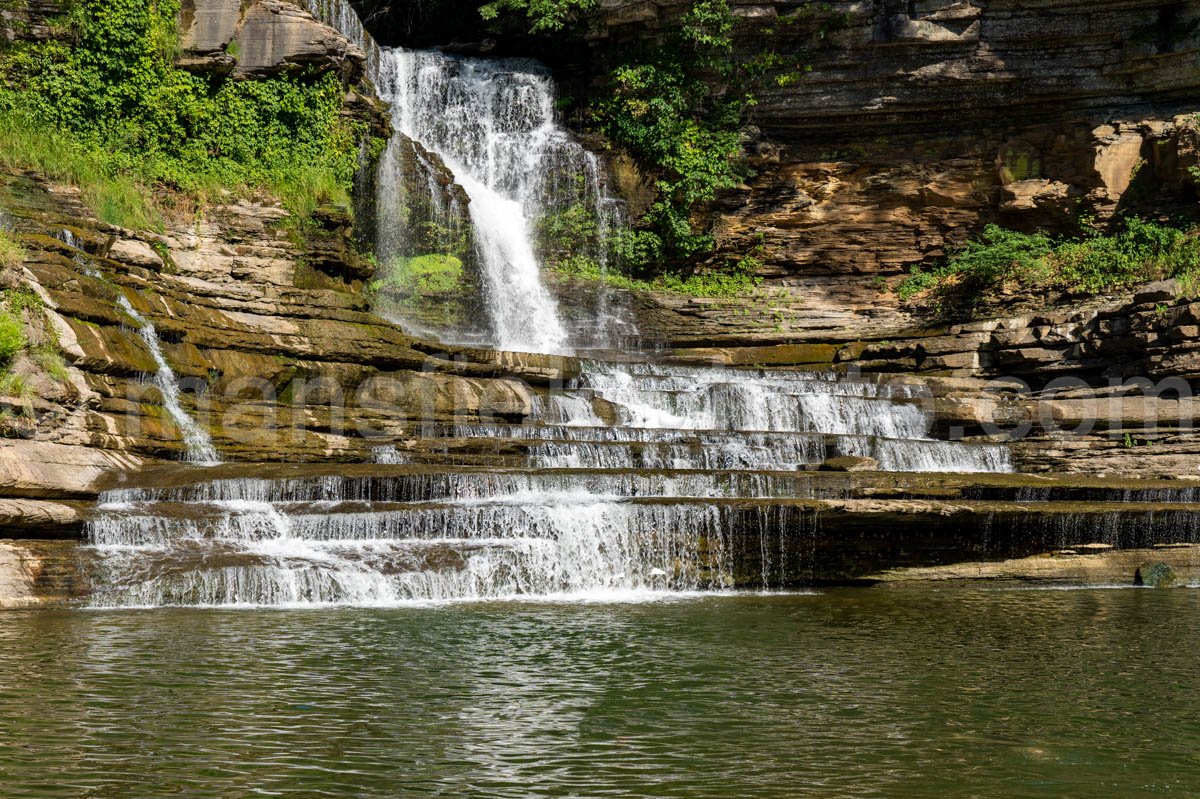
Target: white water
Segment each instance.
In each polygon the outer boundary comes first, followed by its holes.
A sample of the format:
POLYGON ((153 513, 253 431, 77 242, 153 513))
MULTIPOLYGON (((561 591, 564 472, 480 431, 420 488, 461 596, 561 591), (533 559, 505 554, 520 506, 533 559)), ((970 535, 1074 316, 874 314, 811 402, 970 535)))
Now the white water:
MULTIPOLYGON (((372 453, 379 469, 368 477, 242 478, 203 482, 174 489, 107 492, 87 531, 105 577, 93 603, 100 606, 393 604, 503 598, 644 598, 726 588, 740 578, 731 559, 736 537, 757 536, 748 546, 761 554, 762 587, 799 561, 815 521, 790 500, 816 498, 823 484, 798 471, 836 455, 868 456, 890 471, 1011 471, 1006 447, 935 441, 927 399, 914 389, 820 374, 588 362, 575 386, 537 396, 530 425, 461 425, 441 430, 446 437, 502 440, 531 470, 426 471, 401 465, 418 459, 418 453, 383 446, 372 453), (759 500, 739 506, 723 500, 759 500)), ((532 62, 490 61, 376 47, 344 0, 311 0, 312 9, 364 48, 381 95, 392 103, 394 127, 445 164, 471 201, 468 208, 481 268, 491 342, 502 349, 565 353, 572 344, 554 298, 543 283, 531 227, 540 216, 585 198, 603 229, 614 219, 596 163, 555 121, 550 75, 532 62)), ((395 139, 379 165, 380 258, 405 248, 403 165, 395 139)), ((150 325, 125 304, 155 356, 165 400, 197 460, 216 459, 207 438, 179 406, 177 386, 150 325)), ((463 209, 443 206, 432 163, 416 153, 436 218, 450 225, 463 209)), ((611 320, 599 317, 586 323, 602 332, 611 320)))
MULTIPOLYGON (((552 208, 556 189, 549 176, 563 170, 577 175, 585 153, 554 120, 552 83, 547 75, 531 68, 514 68, 510 63, 448 57, 437 53, 383 48, 376 80, 380 96, 391 104, 394 128, 439 156, 471 200, 468 207, 484 282, 484 293, 495 346, 504 350, 565 353, 570 345, 554 299, 541 280, 541 266, 534 251, 531 223, 552 208)), ((381 180, 380 190, 384 195, 399 189, 381 180)))
POLYGON ((1005 472, 1013 470, 1006 446, 980 445, 940 441, 931 437, 932 403, 927 393, 905 384, 883 385, 827 374, 585 362, 578 388, 541 398, 534 412, 543 426, 483 431, 483 435, 539 438, 547 442, 531 451, 534 464, 542 467, 724 469, 790 470, 841 455, 873 457, 883 470, 927 472, 1005 472), (593 398, 603 401, 617 415, 617 424, 609 434, 597 414, 593 398))
POLYGON ((153 324, 138 313, 124 295, 119 295, 117 303, 121 310, 135 322, 141 337, 145 342, 157 367, 155 381, 161 393, 164 408, 178 427, 186 448, 186 460, 195 464, 208 465, 219 463, 219 457, 209 435, 180 405, 180 390, 177 378, 164 356, 153 324))
POLYGON ((93 606, 359 604, 393 604, 415 600, 438 601, 527 596, 575 596, 720 587, 727 578, 721 509, 711 505, 660 505, 623 502, 578 490, 564 493, 537 492, 517 501, 464 499, 392 508, 375 503, 347 506, 333 498, 318 506, 233 499, 195 500, 168 508, 161 503, 105 497, 98 516, 89 525, 89 537, 103 567, 103 588, 93 599, 93 606), (699 543, 707 531, 703 556, 699 543))

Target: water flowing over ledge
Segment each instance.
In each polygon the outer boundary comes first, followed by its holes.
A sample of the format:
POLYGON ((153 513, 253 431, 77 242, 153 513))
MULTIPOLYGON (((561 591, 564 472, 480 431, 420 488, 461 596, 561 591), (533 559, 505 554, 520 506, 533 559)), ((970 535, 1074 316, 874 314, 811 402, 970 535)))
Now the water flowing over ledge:
MULTIPOLYGON (((941 442, 927 438, 930 419, 913 388, 847 380, 833 375, 590 363, 572 388, 542 400, 535 423, 506 429, 490 426, 449 430, 450 435, 530 437, 529 465, 553 472, 387 470, 353 479, 332 474, 298 481, 244 476, 158 490, 115 490, 106 494, 87 531, 104 576, 93 602, 99 606, 371 604, 548 596, 638 595, 646 592, 716 590, 751 584, 758 588, 794 586, 808 530, 818 524, 812 507, 785 503, 807 495, 795 471, 831 450, 877 454, 899 466, 953 467, 957 471, 1010 470, 1004 447, 941 442), (645 471, 655 445, 666 446, 670 472, 645 471), (679 437, 695 437, 686 454, 676 449, 679 437), (601 405, 613 423, 606 425, 597 414, 601 405)), ((400 450, 381 451, 380 462, 406 461, 400 450)))
MULTIPOLYGON (((525 425, 430 423, 420 442, 375 448, 378 465, 294 479, 248 472, 160 489, 118 489, 106 493, 86 533, 100 576, 91 604, 103 607, 175 605, 235 606, 374 605, 529 597, 652 596, 739 588, 794 588, 815 577, 829 542, 818 533, 872 508, 853 504, 866 496, 807 483, 806 473, 837 455, 892 471, 1011 472, 1007 449, 999 445, 938 441, 926 397, 912 386, 808 372, 582 360, 576 379, 560 389, 537 389, 525 425), (475 469, 448 468, 435 451, 439 439, 504 442, 510 460, 475 469)), ((605 194, 599 163, 555 120, 554 87, 550 74, 533 62, 495 61, 376 47, 346 5, 317 3, 316 9, 370 53, 373 81, 391 108, 396 134, 378 166, 378 255, 387 270, 433 254, 415 250, 420 224, 468 227, 481 279, 488 344, 516 351, 567 353, 577 348, 542 277, 534 227, 546 215, 583 203, 599 224, 599 245, 618 223, 619 209, 605 194), (414 220, 413 192, 430 194, 423 202, 434 218, 414 220), (444 203, 445 178, 462 191, 444 203)), ((216 460, 209 441, 180 408, 172 380, 163 393, 196 461, 216 460)), ((1021 511, 1001 510, 980 499, 971 529, 1017 524, 1021 511)), ((915 528, 953 510, 937 504, 884 511, 908 514, 903 524, 915 528)), ((129 308, 161 369, 169 377, 152 327, 129 308)), ((588 323, 601 339, 623 322, 599 317, 588 323)), ((1064 507, 1073 530, 1095 520, 1064 507)))
POLYGON ((212 465, 220 462, 217 452, 208 433, 185 411, 180 403, 180 388, 177 377, 166 360, 158 340, 158 335, 154 325, 135 310, 126 296, 120 295, 116 302, 124 313, 137 324, 139 334, 145 342, 157 368, 155 382, 162 395, 163 406, 179 429, 186 447, 186 461, 202 465, 212 465))

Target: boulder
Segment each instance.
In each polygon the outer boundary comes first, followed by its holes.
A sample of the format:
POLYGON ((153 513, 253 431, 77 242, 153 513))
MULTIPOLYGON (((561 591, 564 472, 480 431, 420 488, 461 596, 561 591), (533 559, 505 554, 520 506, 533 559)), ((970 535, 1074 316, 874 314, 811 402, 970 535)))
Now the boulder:
POLYGON ((268 75, 311 69, 322 71, 336 70, 355 78, 361 74, 366 59, 362 50, 333 29, 315 20, 311 14, 281 0, 259 0, 248 8, 237 36, 238 52, 235 74, 245 76, 268 75))
MULTIPOLYGON (((96 482, 109 471, 136 469, 144 460, 131 454, 46 442, 15 440, 0 440, 0 496, 32 498, 91 498, 97 494, 96 482)), ((56 509, 44 508, 46 519, 55 518, 56 509)), ((0 520, 7 518, 5 509, 0 507, 0 520)), ((64 521, 67 517, 60 514, 57 518, 64 521)))
POLYGON ((332 28, 320 22, 304 9, 282 0, 257 0, 248 4, 235 0, 184 0, 181 6, 181 52, 177 62, 183 68, 197 72, 231 73, 244 79, 305 70, 320 72, 336 71, 350 82, 356 81, 362 76, 366 56, 361 49, 332 28))

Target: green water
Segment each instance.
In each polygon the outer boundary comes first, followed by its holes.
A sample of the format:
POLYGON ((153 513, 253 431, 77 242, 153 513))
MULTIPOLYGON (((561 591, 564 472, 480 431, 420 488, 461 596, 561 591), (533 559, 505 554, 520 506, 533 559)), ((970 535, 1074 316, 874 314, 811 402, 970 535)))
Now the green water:
POLYGON ((0 797, 25 797, 542 797, 1093 797, 1200 796, 1200 591, 1003 591, 927 590, 836 591, 812 596, 717 598, 629 605, 495 604, 388 610, 254 611, 29 612, 0 614, 0 797))

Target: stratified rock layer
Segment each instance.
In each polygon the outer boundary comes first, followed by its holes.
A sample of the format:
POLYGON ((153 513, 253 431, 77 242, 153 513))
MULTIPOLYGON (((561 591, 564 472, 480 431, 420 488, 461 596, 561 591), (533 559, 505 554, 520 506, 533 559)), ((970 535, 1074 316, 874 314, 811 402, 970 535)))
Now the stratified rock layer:
POLYGON ((238 0, 184 0, 181 4, 181 46, 180 67, 199 72, 231 72, 240 77, 254 77, 309 70, 318 72, 337 71, 351 83, 362 76, 366 56, 359 48, 333 29, 317 21, 306 10, 283 0, 259 0, 246 4, 238 0))
MULTIPOLYGON (((1196 92, 1200 87, 1200 2, 1044 0, 1034 3, 1005 0, 882 0, 875 2, 734 2, 737 57, 745 62, 770 51, 785 65, 759 87, 751 121, 758 127, 746 143, 749 178, 707 210, 719 245, 717 264, 753 251, 763 264, 764 296, 736 305, 737 313, 662 296, 647 300, 649 326, 670 338, 735 336, 782 340, 823 337, 866 325, 886 337, 913 325, 888 288, 915 265, 936 261, 992 221, 1022 229, 1076 230, 1083 213, 1103 222, 1122 212, 1195 216, 1197 147, 1196 92)), ((654 40, 679 21, 688 4, 607 0, 590 38, 598 61, 611 57, 624 42, 654 40)), ((623 163, 616 173, 638 206, 638 180, 623 163)))

